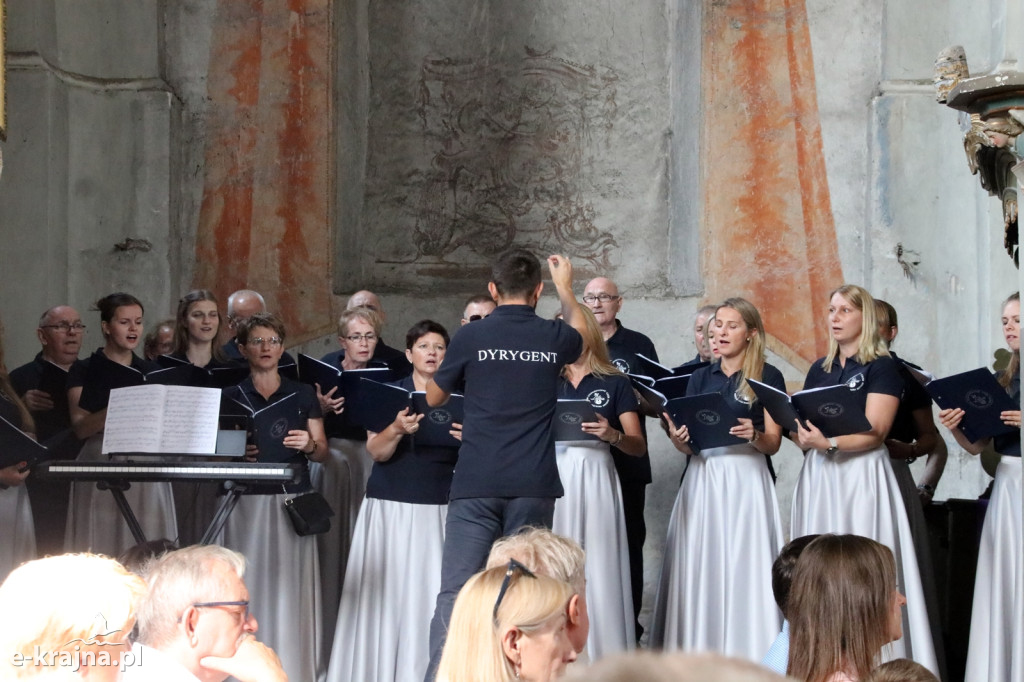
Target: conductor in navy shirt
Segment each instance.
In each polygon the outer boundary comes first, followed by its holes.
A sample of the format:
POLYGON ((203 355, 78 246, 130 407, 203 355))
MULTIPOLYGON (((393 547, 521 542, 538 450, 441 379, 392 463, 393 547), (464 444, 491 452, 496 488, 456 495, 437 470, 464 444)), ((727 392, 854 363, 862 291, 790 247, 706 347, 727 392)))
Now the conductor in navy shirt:
POLYGON ((442 563, 441 586, 430 628, 431 659, 425 680, 433 681, 441 654, 455 597, 468 578, 484 567, 492 542, 529 525, 551 528, 555 499, 564 494, 557 470, 551 424, 557 400, 558 381, 562 367, 575 361, 583 350, 579 330, 586 325, 572 291, 572 268, 568 259, 558 255, 548 257, 549 270, 560 299, 563 321, 542 319, 534 311, 543 289, 540 261, 529 251, 515 248, 497 257, 488 288, 498 306, 490 316, 465 326, 454 336, 443 363, 427 387, 427 400, 432 406, 443 404, 457 387, 465 383, 463 439, 451 486, 442 563))
MULTIPOLYGON (((641 457, 629 456, 612 446, 611 452, 621 487, 629 557, 634 614, 635 636, 638 642, 643 632, 638 619, 642 604, 643 586, 643 547, 646 537, 646 528, 644 514, 646 487, 653 480, 649 454, 646 450, 641 457)), ((640 354, 655 362, 659 360, 653 342, 644 334, 624 327, 617 317, 623 301, 616 284, 608 278, 599 277, 589 281, 584 290, 583 301, 593 313, 601 329, 613 364, 624 373, 636 372, 638 365, 636 355, 640 354)), ((641 418, 641 429, 646 442, 646 420, 641 418)))

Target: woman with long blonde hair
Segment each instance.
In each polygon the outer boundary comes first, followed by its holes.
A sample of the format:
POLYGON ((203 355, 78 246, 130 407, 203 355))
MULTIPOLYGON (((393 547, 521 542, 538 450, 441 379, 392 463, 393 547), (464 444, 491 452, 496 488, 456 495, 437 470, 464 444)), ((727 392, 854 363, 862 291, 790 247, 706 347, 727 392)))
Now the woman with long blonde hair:
POLYGON ((711 365, 695 370, 686 389, 689 396, 719 392, 728 404, 737 424, 729 431, 746 443, 700 450, 694 447, 686 424, 675 425, 666 412, 672 444, 690 460, 673 508, 652 622, 651 646, 668 650, 714 651, 759 662, 781 628, 782 620, 771 588, 771 567, 784 542, 774 486, 765 455, 774 455, 781 443, 781 429, 757 401, 746 379, 754 379, 785 391, 785 383, 780 370, 765 362, 765 330, 759 313, 754 305, 742 298, 729 298, 717 307, 709 333, 717 350, 711 365))
POLYGON ((872 294, 857 285, 843 285, 832 292, 826 320, 831 337, 827 356, 814 362, 803 384, 805 389, 844 385, 857 396, 871 428, 863 432, 827 438, 810 419, 794 433, 794 440, 806 453, 793 498, 791 531, 794 536, 828 533, 850 533, 870 538, 888 547, 895 557, 899 581, 908 597, 901 638, 893 644, 893 656, 911 658, 935 672, 938 668, 915 550, 905 507, 884 441, 895 418, 904 386, 898 369, 879 333, 872 294))
MULTIPOLYGON (((1007 682, 1024 679, 1024 587, 1019 579, 1024 571, 1024 522, 1022 512, 1022 474, 1020 441, 1021 411, 1012 410, 1001 413, 1002 422, 1018 430, 991 439, 991 444, 1000 456, 984 521, 978 560, 965 679, 1007 682)), ((1008 367, 998 374, 999 382, 1018 405, 1020 401, 1020 303, 1019 293, 1014 293, 1003 304, 1001 326, 1011 357, 1008 367)), ((956 408, 939 411, 939 419, 951 431, 959 444, 971 454, 978 454, 990 444, 990 439, 970 442, 959 428, 964 415, 963 409, 956 408)))
POLYGON ((856 682, 867 676, 878 663, 882 648, 902 635, 901 607, 907 602, 898 589, 896 563, 890 548, 863 536, 825 534, 812 541, 802 552, 795 568, 787 603, 787 616, 790 623, 790 644, 787 674, 805 682, 856 682))
POLYGON ((455 601, 436 678, 438 682, 549 682, 563 674, 567 665, 577 658, 567 633, 567 605, 574 592, 571 586, 560 580, 532 572, 513 558, 508 565, 491 568, 476 574, 464 585, 455 601))
POLYGON ((638 402, 628 379, 612 364, 601 330, 590 308, 581 307, 586 324, 583 352, 575 362, 563 368, 558 395, 560 399, 586 399, 594 410, 598 420, 582 424, 583 431, 597 440, 556 441, 556 460, 565 495, 556 501, 552 528, 555 532, 575 540, 588 549, 586 599, 589 609, 603 615, 592 622, 587 642, 588 653, 592 661, 608 654, 635 648, 635 632, 627 539, 621 488, 610 449, 613 445, 627 455, 641 457, 646 451, 646 441, 641 430, 638 402))

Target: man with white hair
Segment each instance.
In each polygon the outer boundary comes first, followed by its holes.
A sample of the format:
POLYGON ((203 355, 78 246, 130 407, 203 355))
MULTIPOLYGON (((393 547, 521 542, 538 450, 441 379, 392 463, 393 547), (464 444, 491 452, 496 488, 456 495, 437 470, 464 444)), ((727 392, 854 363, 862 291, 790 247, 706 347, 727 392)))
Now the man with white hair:
POLYGON ((124 679, 151 682, 220 682, 231 676, 242 682, 286 682, 288 678, 273 650, 254 639, 259 624, 249 610, 249 593, 242 579, 245 569, 245 557, 239 553, 217 545, 196 545, 164 554, 144 569, 150 592, 138 611, 138 635, 134 650, 136 663, 126 670, 124 679))

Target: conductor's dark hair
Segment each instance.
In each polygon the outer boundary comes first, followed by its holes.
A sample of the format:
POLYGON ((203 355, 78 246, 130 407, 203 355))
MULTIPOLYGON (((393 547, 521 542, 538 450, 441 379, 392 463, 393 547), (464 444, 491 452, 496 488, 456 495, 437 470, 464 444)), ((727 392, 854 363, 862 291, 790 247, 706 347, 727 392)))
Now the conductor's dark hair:
POLYGON ((815 534, 795 538, 785 545, 772 565, 772 589, 775 600, 781 612, 786 615, 786 604, 789 595, 793 573, 798 559, 803 550, 808 544, 819 536, 815 534))
POLYGON ((527 249, 515 248, 507 251, 500 255, 495 262, 492 269, 492 280, 501 296, 506 297, 528 297, 541 282, 541 264, 537 257, 527 249))
POLYGON ((284 323, 277 317, 271 313, 256 313, 243 322, 238 325, 236 332, 236 342, 240 345, 244 345, 248 344, 250 334, 251 330, 257 327, 262 327, 273 329, 282 342, 286 340, 286 335, 284 323))
POLYGON ((432 320, 424 319, 414 324, 408 331, 406 335, 406 349, 411 350, 417 341, 428 333, 436 333, 442 337, 446 346, 450 343, 450 338, 446 328, 442 325, 432 320))
POLYGON ((119 292, 107 295, 98 300, 95 304, 95 309, 100 312, 101 321, 106 322, 110 322, 113 318, 118 307, 138 305, 144 314, 144 308, 141 302, 135 297, 127 293, 119 292))

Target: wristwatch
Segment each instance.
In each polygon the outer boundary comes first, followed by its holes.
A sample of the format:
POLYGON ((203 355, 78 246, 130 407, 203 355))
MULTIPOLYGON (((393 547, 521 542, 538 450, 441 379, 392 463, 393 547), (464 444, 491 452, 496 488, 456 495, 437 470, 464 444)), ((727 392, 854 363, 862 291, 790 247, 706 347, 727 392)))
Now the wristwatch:
POLYGON ((833 455, 839 451, 838 443, 835 437, 829 437, 828 440, 830 446, 827 449, 825 453, 827 455, 833 455))

